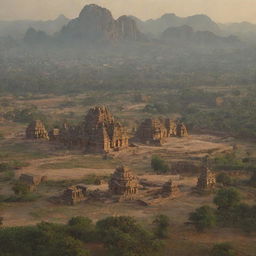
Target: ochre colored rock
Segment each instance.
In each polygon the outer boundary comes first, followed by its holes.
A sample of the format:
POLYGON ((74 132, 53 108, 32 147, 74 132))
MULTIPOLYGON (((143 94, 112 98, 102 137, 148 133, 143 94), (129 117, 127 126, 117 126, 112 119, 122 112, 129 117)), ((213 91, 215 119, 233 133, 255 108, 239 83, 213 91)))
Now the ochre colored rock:
POLYGON ((31 139, 45 139, 49 140, 48 132, 47 131, 42 121, 38 120, 34 121, 27 127, 26 132, 26 138, 31 139))

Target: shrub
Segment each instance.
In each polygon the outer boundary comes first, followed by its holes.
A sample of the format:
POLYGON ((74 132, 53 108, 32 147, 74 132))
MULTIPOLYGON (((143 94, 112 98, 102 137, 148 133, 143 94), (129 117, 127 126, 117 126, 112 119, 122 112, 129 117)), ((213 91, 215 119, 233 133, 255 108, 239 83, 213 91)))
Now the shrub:
POLYGON ((217 205, 219 210, 228 210, 236 206, 240 203, 241 197, 239 193, 236 189, 232 188, 227 188, 229 189, 222 189, 217 192, 217 194, 214 199, 214 203, 217 205))
POLYGON ((86 217, 78 216, 70 219, 68 223, 68 229, 71 236, 75 238, 84 242, 86 242, 93 241, 95 237, 95 229, 92 220, 86 217))
POLYGON ((249 184, 252 186, 256 187, 256 171, 254 171, 250 179, 249 184))
POLYGON ((230 176, 227 174, 223 172, 219 174, 216 179, 217 182, 220 183, 225 186, 228 186, 232 184, 232 180, 230 176))
POLYGON ((168 238, 169 234, 169 232, 170 220, 168 216, 164 215, 159 215, 154 219, 153 223, 155 227, 154 234, 155 234, 157 238, 163 239, 164 238, 168 238))
POLYGON ((235 256, 235 253, 232 246, 228 243, 222 243, 214 245, 210 253, 210 256, 235 256))
POLYGON ((29 191, 29 186, 25 184, 20 182, 17 182, 13 185, 12 190, 14 191, 15 195, 23 195, 28 194, 30 190, 29 191))
POLYGON ((199 208, 194 212, 190 213, 190 215, 189 219, 198 231, 200 232, 210 228, 212 228, 216 226, 216 218, 215 211, 211 208, 208 206, 203 206, 199 208))
POLYGON ((154 155, 156 156, 152 156, 151 162, 151 166, 153 170, 157 173, 167 173, 170 169, 167 163, 162 159, 158 156, 154 155))
POLYGON ((122 216, 120 217, 109 217, 98 222, 97 222, 96 226, 100 240, 104 243, 109 252, 109 255, 116 256, 140 255, 141 256, 153 256, 160 255, 160 253, 163 248, 163 244, 158 240, 154 238, 153 234, 152 234, 141 227, 133 218, 129 217, 122 216))

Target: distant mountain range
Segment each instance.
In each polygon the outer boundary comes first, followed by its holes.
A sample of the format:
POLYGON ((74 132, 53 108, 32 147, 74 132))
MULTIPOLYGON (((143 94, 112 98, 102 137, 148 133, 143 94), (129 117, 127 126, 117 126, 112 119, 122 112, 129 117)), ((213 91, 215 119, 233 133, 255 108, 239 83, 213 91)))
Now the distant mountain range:
MULTIPOLYGON (((171 13, 166 14, 157 19, 151 19, 143 21, 133 16, 122 16, 116 20, 112 17, 111 11, 93 4, 84 7, 77 19, 70 20, 63 15, 60 15, 56 20, 42 21, 25 20, 15 21, 0 21, 0 37, 10 36, 14 38, 23 38, 28 28, 34 28, 31 32, 40 31, 42 38, 43 32, 49 35, 53 35, 57 32, 59 37, 66 38, 78 38, 88 40, 117 40, 121 39, 134 40, 139 40, 147 38, 157 38, 162 37, 161 34, 169 28, 180 27, 184 30, 184 26, 189 26, 196 32, 208 31, 216 35, 216 36, 227 37, 234 35, 245 41, 256 43, 256 24, 252 24, 247 22, 226 24, 218 24, 206 15, 197 15, 186 17, 179 17, 171 13)), ((198 33, 194 35, 194 37, 198 36, 202 38, 203 34, 198 33)))
POLYGON ((209 31, 216 34, 221 34, 221 31, 218 25, 207 16, 205 15, 196 15, 184 18, 176 16, 175 14, 166 14, 164 15, 158 19, 151 19, 146 21, 142 21, 139 19, 135 17, 131 16, 136 22, 139 28, 143 33, 155 35, 159 35, 168 28, 171 27, 177 27, 186 25, 191 27, 196 31, 209 31))
POLYGON ((226 37, 218 36, 213 33, 209 31, 196 31, 191 27, 187 25, 182 25, 184 26, 176 27, 170 27, 165 30, 161 35, 161 39, 166 42, 171 44, 174 45, 184 46, 189 45, 193 46, 193 45, 198 47, 202 46, 206 47, 207 46, 215 46, 213 47, 220 46, 225 46, 225 45, 229 47, 233 45, 239 45, 240 43, 239 39, 237 37, 233 36, 226 37))
POLYGON ((29 28, 25 36, 25 42, 35 44, 40 44, 56 42, 84 41, 88 43, 104 43, 121 41, 146 42, 150 42, 161 43, 180 46, 207 47, 215 47, 236 46, 239 42, 238 38, 233 36, 225 37, 220 35, 221 31, 218 26, 210 19, 206 16, 202 15, 198 15, 186 18, 179 18, 172 14, 167 14, 157 20, 151 20, 144 23, 136 18, 126 16, 122 16, 115 20, 110 11, 94 4, 91 4, 84 7, 77 18, 71 20, 52 36, 49 35, 43 31, 29 28), (159 34, 152 37, 153 30, 159 34))
POLYGON ((46 33, 51 35, 61 30, 61 28, 69 22, 69 19, 64 16, 65 15, 60 15, 59 17, 54 20, 43 21, 29 20, 6 21, 0 21, 0 37, 3 37, 10 36, 14 38, 23 38, 25 33, 29 28, 33 28, 36 30, 40 30, 45 32, 46 33))

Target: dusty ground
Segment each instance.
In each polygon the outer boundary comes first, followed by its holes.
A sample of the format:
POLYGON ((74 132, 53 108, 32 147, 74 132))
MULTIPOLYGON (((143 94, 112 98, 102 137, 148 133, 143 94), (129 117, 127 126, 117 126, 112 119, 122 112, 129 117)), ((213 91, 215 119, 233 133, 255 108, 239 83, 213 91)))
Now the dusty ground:
MULTIPOLYGON (((236 230, 218 229, 202 234, 197 234, 192 227, 184 225, 188 218, 189 213, 195 209, 205 204, 212 205, 212 199, 214 195, 198 196, 191 192, 197 181, 197 175, 186 177, 182 179, 168 175, 154 175, 150 167, 151 156, 155 154, 160 155, 169 163, 179 160, 194 160, 199 161, 205 154, 230 151, 235 143, 244 151, 249 150, 255 154, 255 144, 242 141, 237 141, 232 138, 224 138, 208 135, 191 135, 187 138, 171 138, 161 147, 142 145, 112 154, 113 159, 103 160, 101 156, 84 155, 80 152, 68 151, 47 142, 31 142, 23 139, 25 125, 5 121, 0 123, 0 133, 4 134, 4 139, 0 140, 0 160, 3 161, 15 159, 28 162, 28 166, 16 171, 14 176, 18 178, 21 173, 27 173, 47 175, 49 180, 55 182, 66 180, 79 180, 89 175, 108 176, 112 173, 117 165, 124 164, 128 166, 142 179, 146 179, 158 183, 167 181, 171 178, 181 186, 181 192, 178 198, 165 200, 164 202, 146 207, 140 205, 134 202, 110 203, 94 202, 86 202, 74 206, 56 205, 47 200, 54 195, 60 195, 65 187, 42 185, 37 189, 41 197, 34 202, 20 203, 0 203, 0 216, 4 217, 4 226, 28 225, 37 223, 41 221, 65 222, 73 216, 84 215, 96 220, 109 216, 129 215, 148 225, 152 222, 154 216, 161 213, 169 216, 172 222, 172 235, 168 243, 171 249, 165 255, 190 256, 207 255, 207 247, 213 243, 227 241, 235 244, 239 252, 239 256, 256 256, 255 234, 247 235, 236 230)), ((35 104, 49 114, 61 114, 73 111, 77 115, 81 115, 86 111, 86 107, 79 106, 59 108, 60 104, 71 100, 64 97, 50 97, 52 98, 17 102, 17 104, 35 104)), ((145 104, 129 104, 117 114, 125 120, 127 116, 133 120, 142 113, 137 111, 143 108, 145 104)), ((12 195, 11 185, 9 180, 8 182, 0 182, 0 195, 7 196, 12 195)), ((100 186, 88 186, 92 190, 98 188, 106 190, 107 184, 100 186)), ((246 192, 246 196, 255 202, 255 195, 246 192)), ((119 108, 114 101, 113 107, 117 112, 119 108)), ((81 100, 86 94, 74 100, 81 100)))

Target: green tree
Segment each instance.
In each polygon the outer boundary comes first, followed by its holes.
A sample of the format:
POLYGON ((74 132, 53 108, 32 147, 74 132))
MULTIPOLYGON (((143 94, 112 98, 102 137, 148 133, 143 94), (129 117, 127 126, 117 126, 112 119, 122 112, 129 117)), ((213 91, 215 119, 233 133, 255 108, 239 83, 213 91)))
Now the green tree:
POLYGON ((252 186, 256 187, 256 171, 255 169, 251 177, 249 182, 251 186, 252 186))
POLYGON ((201 232, 207 229, 208 229, 212 228, 216 226, 216 217, 214 209, 206 205, 207 206, 203 206, 195 210, 195 212, 190 213, 189 219, 198 231, 201 232))
POLYGON ((232 180, 230 176, 227 174, 223 172, 218 175, 216 180, 218 181, 216 182, 223 184, 224 186, 228 186, 232 184, 232 180))
POLYGON ((25 195, 29 193, 29 186, 23 183, 19 182, 18 182, 16 183, 15 183, 13 187, 12 188, 12 189, 16 195, 25 195))
POLYGON ((154 171, 158 173, 167 173, 170 169, 167 163, 162 159, 159 156, 155 155, 153 156, 152 157, 151 162, 151 166, 154 171))
POLYGON ((215 244, 212 249, 210 253, 210 256, 235 256, 235 253, 232 246, 228 243, 221 243, 219 244, 215 244))
POLYGON ((241 197, 239 193, 236 189, 232 188, 226 188, 218 191, 217 194, 214 199, 214 203, 217 205, 219 210, 227 210, 231 209, 236 206, 240 203, 241 197))
POLYGON ((169 234, 170 220, 168 216, 164 215, 160 214, 162 215, 155 216, 157 217, 153 220, 154 228, 154 233, 156 236, 156 237, 161 239, 168 238, 169 234))
POLYGON ((95 227, 91 219, 82 216, 78 216, 70 219, 68 223, 68 229, 70 234, 75 238, 85 242, 93 241, 95 237, 95 227))
POLYGON ((163 248, 163 243, 160 241, 154 238, 153 234, 152 234, 141 227, 133 218, 129 217, 122 216, 120 217, 109 217, 105 219, 101 220, 97 222, 96 226, 100 240, 104 243, 109 252, 113 256, 156 256, 160 254, 163 248))

